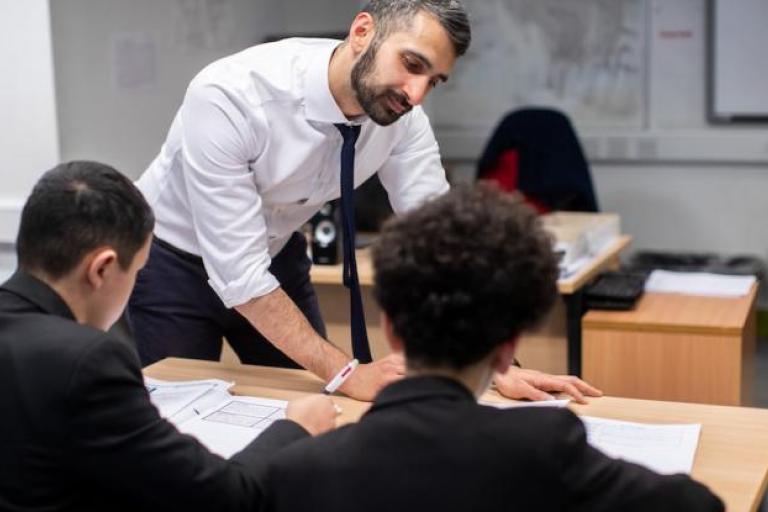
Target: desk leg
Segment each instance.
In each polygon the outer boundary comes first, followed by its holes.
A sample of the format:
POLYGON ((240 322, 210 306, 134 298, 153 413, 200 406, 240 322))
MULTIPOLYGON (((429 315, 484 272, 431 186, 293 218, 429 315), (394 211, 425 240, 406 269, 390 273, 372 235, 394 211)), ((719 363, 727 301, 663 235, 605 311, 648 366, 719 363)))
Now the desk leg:
POLYGON ((581 320, 584 313, 583 292, 579 290, 571 294, 564 295, 564 299, 566 306, 567 332, 567 350, 568 374, 581 377, 582 336, 581 325, 581 320))

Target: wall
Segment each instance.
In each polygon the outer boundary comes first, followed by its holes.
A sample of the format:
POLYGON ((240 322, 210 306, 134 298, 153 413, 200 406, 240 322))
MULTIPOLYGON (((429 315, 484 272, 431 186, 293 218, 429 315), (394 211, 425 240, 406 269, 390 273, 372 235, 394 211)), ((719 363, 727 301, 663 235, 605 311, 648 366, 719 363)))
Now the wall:
MULTIPOLYGON (((640 130, 615 130, 608 132, 579 126, 579 132, 591 163, 593 177, 601 209, 621 213, 623 229, 634 237, 632 250, 651 249, 682 251, 712 251, 725 254, 748 253, 768 260, 768 232, 762 228, 768 215, 768 125, 710 126, 707 120, 706 0, 648 0, 649 53, 645 127, 640 130)), ((477 133, 470 137, 443 132, 437 135, 460 181, 474 177, 474 160, 481 152, 488 133, 477 133)))
MULTIPOLYGON (((705 0, 648 0, 649 11, 668 10, 649 20, 650 44, 646 125, 642 133, 582 133, 593 167, 593 176, 602 208, 621 213, 625 230, 635 236, 634 249, 711 250, 727 253, 751 253, 768 258, 768 236, 762 233, 761 220, 768 217, 768 163, 759 156, 768 152, 768 131, 763 127, 710 127, 706 120, 705 0)), ((69 0, 51 4, 62 159, 91 158, 109 162, 137 177, 158 150, 190 77, 209 61, 275 33, 318 32, 344 30, 360 2, 351 0, 285 0, 69 0), (136 69, 133 79, 122 72, 136 69)), ((445 154, 458 179, 472 179, 473 159, 478 155, 488 134, 479 132, 458 144, 449 134, 438 132, 445 154)), ((9 180, 4 176, 0 200, 7 202, 7 189, 18 205, 40 170, 50 165, 40 161, 9 180)), ((38 42, 1 46, 0 52, 10 48, 23 49, 25 57, 46 46, 40 26, 21 29, 16 17, 12 27, 22 35, 38 42)), ((29 5, 44 5, 43 0, 26 1, 24 15, 34 12, 29 5)), ((35 133, 50 133, 55 116, 47 115, 49 128, 35 133)), ((38 158, 41 152, 26 150, 22 153, 38 158)), ((25 64, 46 62, 36 58, 25 60, 25 64)), ((8 221, 0 223, 0 229, 8 230, 8 221)))
POLYGON ((355 11, 356 3, 348 0, 329 3, 286 0, 68 0, 64 2, 52 2, 52 17, 61 139, 62 159, 88 158, 108 162, 132 177, 138 177, 158 152, 190 79, 203 67, 218 58, 263 41, 266 36, 288 32, 335 31, 345 28, 355 11))
POLYGON ((48 5, 47 0, 27 0, 20 2, 13 0, 0 0, 0 97, 0 111, 4 120, 0 129, 0 243, 14 240, 18 229, 18 217, 25 198, 41 172, 55 165, 59 158, 58 140, 54 96, 54 83, 48 5))

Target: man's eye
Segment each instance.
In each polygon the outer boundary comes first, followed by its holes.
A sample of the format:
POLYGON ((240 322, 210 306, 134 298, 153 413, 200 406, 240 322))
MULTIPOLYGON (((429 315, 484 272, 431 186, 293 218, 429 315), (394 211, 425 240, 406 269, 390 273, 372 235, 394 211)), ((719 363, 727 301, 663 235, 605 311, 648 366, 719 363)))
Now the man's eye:
POLYGON ((403 61, 405 66, 407 70, 411 72, 416 73, 420 72, 421 68, 421 66, 415 61, 404 56, 403 61))

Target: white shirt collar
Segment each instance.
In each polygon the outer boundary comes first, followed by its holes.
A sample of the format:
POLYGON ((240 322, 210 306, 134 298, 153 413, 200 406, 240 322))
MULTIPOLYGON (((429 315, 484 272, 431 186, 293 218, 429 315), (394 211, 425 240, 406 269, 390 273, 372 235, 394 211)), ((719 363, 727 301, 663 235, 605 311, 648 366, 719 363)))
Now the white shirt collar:
POLYGON ((307 120, 325 123, 343 123, 360 124, 366 120, 368 116, 361 116, 350 121, 340 109, 331 92, 329 82, 329 67, 332 54, 341 42, 339 40, 336 44, 330 44, 321 48, 311 58, 305 73, 304 82, 305 114, 307 120))

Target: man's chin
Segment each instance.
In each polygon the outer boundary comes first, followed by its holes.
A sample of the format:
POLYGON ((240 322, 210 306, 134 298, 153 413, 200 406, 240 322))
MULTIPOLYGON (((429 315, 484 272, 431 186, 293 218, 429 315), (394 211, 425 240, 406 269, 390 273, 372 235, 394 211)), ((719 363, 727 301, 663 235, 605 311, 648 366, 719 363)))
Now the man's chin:
POLYGON ((373 121, 380 126, 388 126, 394 123, 401 118, 401 117, 409 112, 409 110, 404 111, 403 113, 399 114, 387 109, 369 109, 371 110, 366 112, 369 118, 373 121))

